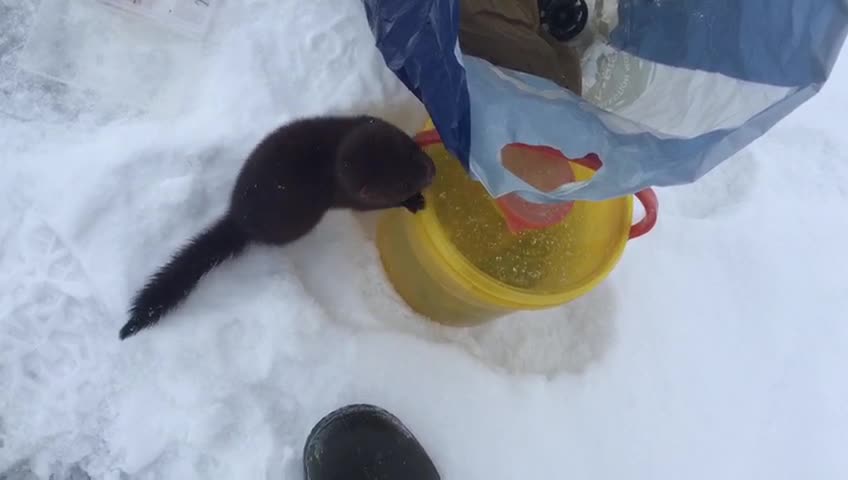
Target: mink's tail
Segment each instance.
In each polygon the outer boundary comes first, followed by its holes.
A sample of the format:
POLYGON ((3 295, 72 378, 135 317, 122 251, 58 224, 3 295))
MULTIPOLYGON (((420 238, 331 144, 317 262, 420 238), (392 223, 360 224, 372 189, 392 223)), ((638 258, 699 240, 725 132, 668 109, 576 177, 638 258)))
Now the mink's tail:
POLYGON ((240 254, 249 243, 249 238, 233 221, 229 215, 225 215, 212 226, 194 238, 175 255, 170 261, 148 280, 147 284, 136 294, 130 312, 130 320, 120 329, 120 339, 123 340, 158 322, 160 318, 181 303, 190 293, 205 274, 226 260, 240 254))

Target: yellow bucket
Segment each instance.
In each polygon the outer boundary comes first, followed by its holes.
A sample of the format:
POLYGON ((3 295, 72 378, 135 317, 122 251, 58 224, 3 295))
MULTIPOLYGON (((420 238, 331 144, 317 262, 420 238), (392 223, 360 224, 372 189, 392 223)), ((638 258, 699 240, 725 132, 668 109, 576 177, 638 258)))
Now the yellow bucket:
MULTIPOLYGON (((632 227, 633 203, 631 196, 596 202, 576 201, 564 219, 548 227, 515 233, 510 230, 501 210, 481 184, 469 178, 462 166, 445 148, 432 130, 418 136, 420 144, 436 163, 437 174, 432 186, 424 193, 428 206, 414 215, 401 208, 387 211, 380 218, 377 231, 377 245, 386 274, 397 292, 412 309, 436 322, 456 326, 476 325, 516 311, 546 309, 567 303, 585 294, 602 282, 619 261, 628 239, 647 233, 656 221, 657 205, 656 196, 651 189, 644 190, 636 195, 645 207, 645 219, 632 227)), ((572 161, 573 177, 578 181, 590 178, 598 167, 590 162, 572 161)))

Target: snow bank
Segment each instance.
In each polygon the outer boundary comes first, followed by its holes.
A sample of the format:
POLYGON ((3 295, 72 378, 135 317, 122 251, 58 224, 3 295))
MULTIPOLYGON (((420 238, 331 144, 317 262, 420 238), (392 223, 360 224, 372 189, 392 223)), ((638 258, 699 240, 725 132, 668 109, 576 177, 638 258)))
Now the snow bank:
POLYGON ((398 414, 428 447, 445 478, 484 479, 548 478, 837 479, 848 474, 841 446, 848 443, 848 387, 840 370, 848 358, 848 293, 841 275, 848 267, 845 253, 848 146, 839 114, 848 106, 848 64, 841 62, 826 90, 761 141, 692 186, 661 190, 661 221, 653 233, 629 245, 621 265, 601 288, 568 306, 539 314, 519 314, 473 330, 433 326, 410 312, 387 285, 372 242, 374 217, 334 213, 308 238, 286 249, 256 248, 210 274, 183 307, 155 329, 120 344, 117 337, 131 293, 173 250, 220 212, 243 156, 266 131, 291 118, 330 111, 376 113, 411 131, 421 124, 422 109, 385 68, 373 47, 358 0, 314 0, 310 2, 233 2, 223 5, 210 43, 190 71, 174 69, 192 80, 177 111, 118 104, 102 92, 68 88, 15 68, 36 3, 0 4, 0 262, 0 477, 77 478, 300 478, 300 450, 308 430, 325 412, 348 402, 373 402, 398 414), (805 185, 802 196, 783 187, 805 185))

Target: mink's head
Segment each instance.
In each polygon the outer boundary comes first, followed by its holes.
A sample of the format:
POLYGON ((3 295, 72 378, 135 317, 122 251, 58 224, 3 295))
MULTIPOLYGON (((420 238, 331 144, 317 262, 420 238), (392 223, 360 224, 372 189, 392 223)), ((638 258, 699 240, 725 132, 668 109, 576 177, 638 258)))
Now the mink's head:
POLYGON ((337 164, 336 173, 341 195, 356 208, 366 210, 389 208, 403 205, 413 211, 420 207, 420 192, 428 187, 433 181, 435 169, 432 159, 403 131, 383 121, 374 119, 350 132, 339 147, 336 160, 337 164), (414 197, 417 201, 411 201, 414 197), (407 205, 418 205, 413 207, 407 205))

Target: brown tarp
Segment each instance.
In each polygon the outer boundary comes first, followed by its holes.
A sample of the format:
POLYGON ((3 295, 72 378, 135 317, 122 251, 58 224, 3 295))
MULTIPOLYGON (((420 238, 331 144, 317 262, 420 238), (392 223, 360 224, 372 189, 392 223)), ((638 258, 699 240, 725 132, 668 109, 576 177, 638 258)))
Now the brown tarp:
POLYGON ((464 53, 486 60, 496 65, 546 78, 573 92, 578 95, 582 95, 582 79, 580 61, 577 51, 566 45, 558 42, 541 28, 540 16, 537 0, 460 0, 460 47, 464 53))

